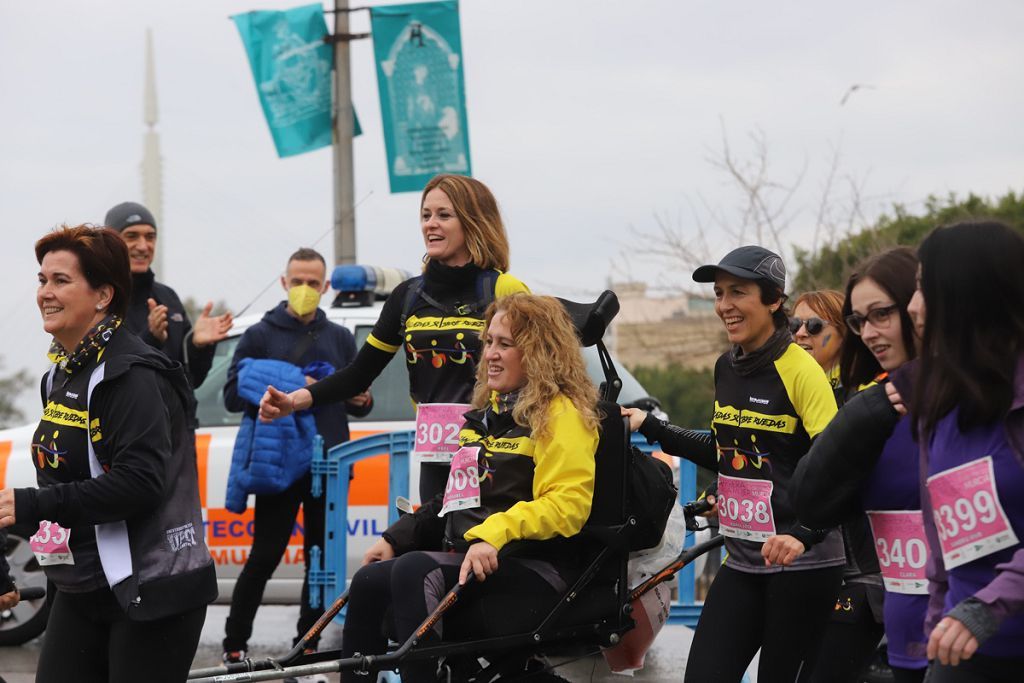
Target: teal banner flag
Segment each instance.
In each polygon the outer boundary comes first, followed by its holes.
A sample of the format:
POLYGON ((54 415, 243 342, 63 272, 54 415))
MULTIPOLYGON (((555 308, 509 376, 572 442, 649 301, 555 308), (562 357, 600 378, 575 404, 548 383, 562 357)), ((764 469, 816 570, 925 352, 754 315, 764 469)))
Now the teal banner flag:
MULTIPOLYGON (((328 32, 321 4, 312 4, 283 11, 255 11, 232 16, 241 36, 255 81, 259 98, 279 157, 287 157, 317 149, 332 144, 332 100, 331 71, 333 67, 333 50, 323 39, 328 32)), ((361 132, 356 118, 354 134, 361 132)))
POLYGON ((471 174, 461 41, 457 0, 371 7, 371 22, 384 134, 389 169, 391 192, 420 191, 431 177, 439 173, 471 174))

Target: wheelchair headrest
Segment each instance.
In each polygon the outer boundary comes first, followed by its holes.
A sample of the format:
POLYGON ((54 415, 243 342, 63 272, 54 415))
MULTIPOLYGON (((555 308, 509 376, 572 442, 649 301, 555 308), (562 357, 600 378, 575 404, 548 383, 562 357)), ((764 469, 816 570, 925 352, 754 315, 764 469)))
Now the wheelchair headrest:
POLYGON ((586 304, 574 302, 559 298, 575 327, 582 346, 592 346, 602 339, 605 331, 620 309, 616 293, 606 290, 600 294, 595 302, 586 304))

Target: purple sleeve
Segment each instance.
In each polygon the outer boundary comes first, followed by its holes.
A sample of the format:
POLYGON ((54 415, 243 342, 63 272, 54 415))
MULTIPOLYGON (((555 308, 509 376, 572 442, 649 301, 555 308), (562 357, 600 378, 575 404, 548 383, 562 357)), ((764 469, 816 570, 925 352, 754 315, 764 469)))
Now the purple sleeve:
POLYGON ((947 576, 942 559, 942 551, 934 521, 928 490, 926 484, 928 474, 928 453, 926 445, 922 443, 920 449, 920 499, 924 529, 929 548, 926 570, 928 581, 929 600, 924 622, 924 632, 926 639, 942 618, 948 586, 947 576))
POLYGON ((989 607, 994 618, 1001 623, 1008 617, 1024 613, 1024 548, 1015 552, 1011 559, 1007 562, 996 565, 997 576, 987 586, 975 593, 974 597, 989 607))

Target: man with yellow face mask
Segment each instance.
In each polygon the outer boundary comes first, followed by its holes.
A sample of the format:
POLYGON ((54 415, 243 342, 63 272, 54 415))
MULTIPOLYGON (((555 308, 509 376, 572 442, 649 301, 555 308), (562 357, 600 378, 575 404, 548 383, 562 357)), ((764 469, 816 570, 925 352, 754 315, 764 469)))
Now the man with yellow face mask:
MULTIPOLYGON (((326 449, 350 439, 346 414, 361 416, 368 413, 373 405, 369 392, 353 397, 346 403, 322 407, 313 413, 297 414, 294 423, 280 425, 259 423, 257 413, 259 401, 268 384, 283 382, 295 388, 310 384, 348 365, 357 353, 352 332, 328 320, 318 304, 329 286, 325 261, 317 251, 303 247, 290 256, 281 283, 288 296, 242 335, 233 357, 224 390, 225 406, 231 411, 245 413, 236 440, 228 482, 226 509, 238 513, 244 512, 249 493, 256 493, 252 548, 234 590, 223 643, 225 662, 244 659, 253 623, 266 583, 284 555, 301 503, 303 510, 304 556, 314 544, 323 547, 324 525, 324 497, 312 498, 310 474, 311 436, 314 431, 322 435, 326 449)), ((309 630, 323 611, 308 607, 308 565, 302 589, 296 641, 309 630)))

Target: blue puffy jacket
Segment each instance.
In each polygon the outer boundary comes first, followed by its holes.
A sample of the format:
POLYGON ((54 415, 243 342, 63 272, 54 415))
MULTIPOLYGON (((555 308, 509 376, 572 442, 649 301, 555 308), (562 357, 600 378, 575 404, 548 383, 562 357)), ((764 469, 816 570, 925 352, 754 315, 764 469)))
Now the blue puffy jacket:
MULTIPOLYGON (((283 491, 309 471, 313 449, 313 440, 317 432, 314 416, 306 410, 268 423, 259 422, 248 411, 243 417, 235 442, 228 481, 225 506, 230 512, 241 513, 246 510, 248 494, 271 494, 283 491)), ((302 368, 282 360, 244 358, 239 362, 237 390, 239 397, 257 407, 269 384, 287 393, 306 385, 305 376, 302 368)))

